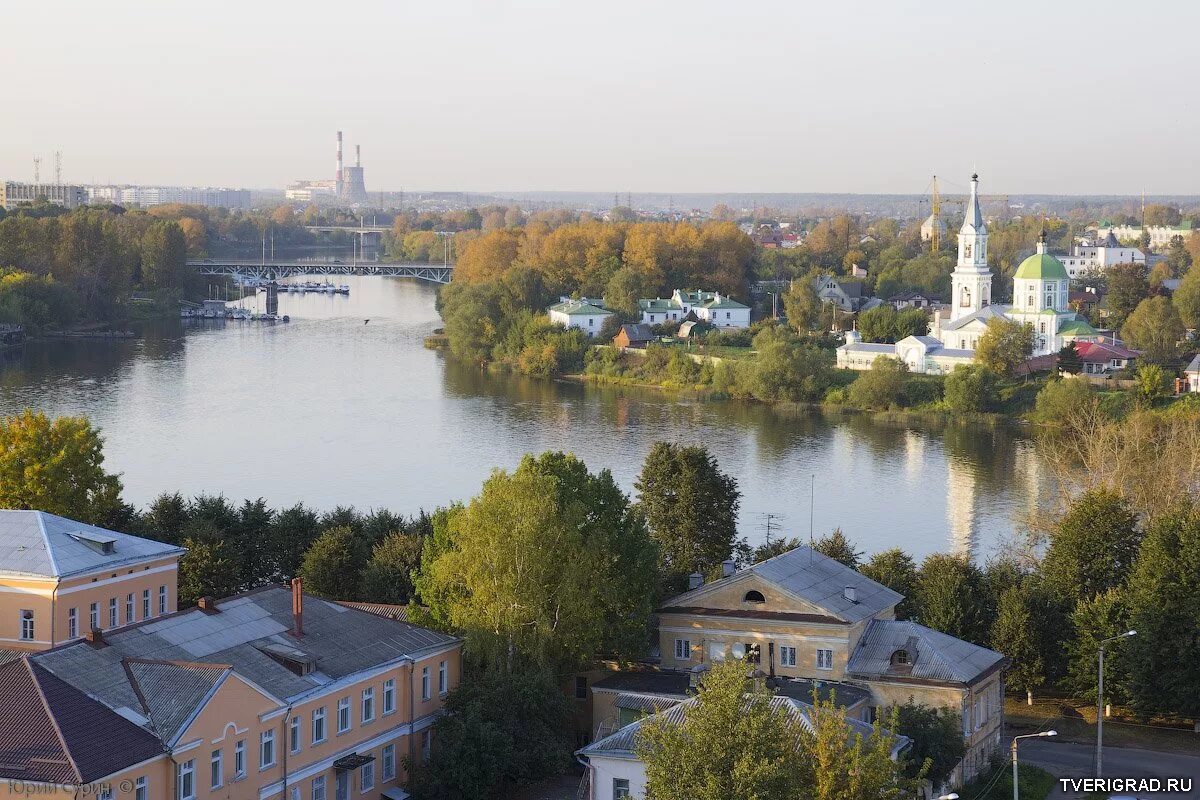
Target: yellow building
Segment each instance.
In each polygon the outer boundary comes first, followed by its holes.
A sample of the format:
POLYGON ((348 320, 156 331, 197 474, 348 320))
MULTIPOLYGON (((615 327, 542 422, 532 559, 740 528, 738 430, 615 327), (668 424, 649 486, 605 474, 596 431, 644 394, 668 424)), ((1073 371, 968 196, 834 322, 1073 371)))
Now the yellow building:
POLYGON ((38 511, 0 509, 0 649, 22 652, 44 650, 85 636, 91 629, 108 630, 175 612, 178 562, 184 551, 179 547, 109 530, 38 511))
POLYGON ((109 630, 39 653, 18 656, 0 670, 0 798, 42 795, 136 800, 348 800, 352 798, 405 799, 405 759, 417 763, 431 751, 431 727, 461 675, 461 640, 359 609, 303 595, 298 579, 291 588, 272 586, 217 601, 203 599, 198 607, 109 630))

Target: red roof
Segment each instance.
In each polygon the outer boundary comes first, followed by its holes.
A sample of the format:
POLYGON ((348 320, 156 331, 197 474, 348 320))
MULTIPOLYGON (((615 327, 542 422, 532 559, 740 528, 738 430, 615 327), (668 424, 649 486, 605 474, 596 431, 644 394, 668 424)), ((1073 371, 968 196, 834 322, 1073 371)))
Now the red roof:
POLYGON ((1076 342, 1076 348, 1082 360, 1092 362, 1107 362, 1114 359, 1125 360, 1136 359, 1141 353, 1114 345, 1109 344, 1086 342, 1076 342))

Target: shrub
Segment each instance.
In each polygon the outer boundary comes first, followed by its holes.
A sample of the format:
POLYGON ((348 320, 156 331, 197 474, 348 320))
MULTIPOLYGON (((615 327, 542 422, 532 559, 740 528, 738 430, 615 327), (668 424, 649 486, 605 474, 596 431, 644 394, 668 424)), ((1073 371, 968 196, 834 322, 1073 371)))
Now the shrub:
POLYGON ((898 403, 907 382, 908 368, 904 363, 894 358, 881 355, 873 362, 871 370, 864 372, 850 385, 848 396, 851 403, 861 408, 876 409, 885 409, 898 403))
POLYGON ((983 412, 994 406, 996 399, 996 374, 985 366, 979 365, 958 365, 944 380, 944 402, 949 410, 957 412, 983 412))
POLYGON ((1080 412, 1094 402, 1093 392, 1086 378, 1075 376, 1050 381, 1038 394, 1035 402, 1034 419, 1039 423, 1047 425, 1064 426, 1070 423, 1080 412))

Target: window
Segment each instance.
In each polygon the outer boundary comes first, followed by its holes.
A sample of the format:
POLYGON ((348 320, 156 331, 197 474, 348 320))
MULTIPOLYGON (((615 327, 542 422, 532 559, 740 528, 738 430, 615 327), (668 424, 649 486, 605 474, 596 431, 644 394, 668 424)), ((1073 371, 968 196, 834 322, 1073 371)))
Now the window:
POLYGON ((780 648, 780 665, 786 667, 797 667, 797 652, 796 647, 784 646, 780 648))
POLYGON ((438 688, 439 694, 444 696, 448 691, 448 668, 446 660, 442 660, 439 664, 438 679, 438 688))
POLYGON ((375 781, 374 762, 368 762, 360 767, 360 792, 365 793, 374 788, 375 781))
POLYGON ((113 800, 113 789, 109 784, 101 787, 96 800, 113 800))
POLYGON ((587 700, 587 680, 586 676, 576 676, 575 679, 574 695, 577 700, 587 700))
POLYGON ((135 789, 134 800, 148 800, 148 790, 147 779, 144 777, 138 777, 135 782, 135 789))
POLYGON ((691 644, 689 639, 675 639, 674 644, 675 658, 678 660, 691 660, 691 644))
POLYGON ((311 800, 326 800, 326 779, 323 774, 314 778, 311 785, 311 800))
POLYGON ((245 759, 246 745, 246 740, 238 740, 235 745, 234 768, 234 774, 235 778, 240 778, 245 776, 246 772, 246 763, 245 759))
POLYGON ((147 620, 151 615, 151 606, 150 589, 144 589, 142 593, 142 618, 147 620))
POLYGON ((431 757, 432 741, 432 731, 428 728, 422 731, 421 740, 421 755, 422 763, 428 763, 431 757))
POLYGON ((177 797, 180 800, 195 800, 195 763, 193 759, 182 763, 177 766, 177 797))
POLYGON ((114 628, 118 626, 118 608, 117 599, 114 597, 109 599, 108 604, 108 625, 110 628, 114 628))
POLYGON ((135 609, 134 594, 131 593, 126 596, 125 605, 125 624, 129 624, 135 621, 134 613, 135 609))
POLYGON ((907 650, 899 649, 892 654, 891 661, 891 665, 905 665, 909 664, 909 658, 907 650))
POLYGON ((396 746, 393 744, 388 744, 382 750, 382 761, 381 776, 382 780, 387 781, 395 779, 396 775, 396 746))
POLYGON ((326 710, 323 706, 312 711, 312 744, 318 744, 325 741, 326 737, 326 710))
POLYGON ((158 614, 162 615, 167 613, 167 586, 163 585, 159 587, 158 594, 158 614))
POLYGON ((829 670, 833 668, 833 651, 829 649, 817 649, 816 654, 817 668, 829 670))
POLYGON ((300 717, 297 715, 293 715, 290 720, 289 725, 289 749, 291 753, 298 753, 301 748, 301 735, 300 731, 301 727, 300 717))
POLYGON ((614 800, 618 800, 631 797, 630 790, 629 780, 625 778, 614 778, 612 796, 614 800))
POLYGON ((350 729, 350 701, 349 696, 338 700, 337 713, 337 731, 339 735, 346 732, 350 729))
POLYGON ((223 757, 222 750, 218 749, 211 752, 210 771, 210 784, 212 789, 216 789, 221 787, 223 783, 223 770, 222 765, 223 757))
POLYGON ((431 687, 429 666, 422 667, 422 700, 427 701, 431 699, 431 687))
POLYGON ((755 590, 751 590, 745 594, 744 599, 743 597, 744 602, 753 603, 765 603, 765 596, 760 592, 755 590))
POLYGON ((375 717, 375 691, 373 687, 369 687, 362 691, 361 707, 361 722, 364 724, 372 722, 375 717))
POLYGON ((260 769, 266 769, 275 766, 275 730, 266 730, 260 736, 260 769))
POLYGON ((383 685, 383 714, 386 715, 393 713, 395 710, 395 679, 392 678, 385 681, 383 685))
POLYGON ((35 635, 34 614, 33 610, 20 610, 20 638, 23 640, 33 640, 35 635))
POLYGON ((77 608, 70 608, 68 615, 68 638, 73 639, 78 637, 78 613, 77 608))

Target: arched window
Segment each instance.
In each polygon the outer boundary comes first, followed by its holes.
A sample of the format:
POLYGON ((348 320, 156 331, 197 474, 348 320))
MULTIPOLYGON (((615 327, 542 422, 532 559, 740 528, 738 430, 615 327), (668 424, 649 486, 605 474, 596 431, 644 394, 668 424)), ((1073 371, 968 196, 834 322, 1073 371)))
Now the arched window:
POLYGON ((898 665, 906 665, 910 663, 907 650, 903 649, 900 649, 893 652, 890 661, 891 665, 895 666, 898 665))
POLYGON ((970 307, 971 303, 971 296, 969 287, 963 285, 961 293, 960 307, 970 307))
POLYGON ((744 602, 753 603, 765 603, 765 596, 760 592, 756 590, 751 590, 746 593, 744 597, 744 602))

